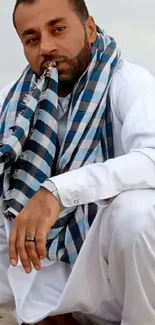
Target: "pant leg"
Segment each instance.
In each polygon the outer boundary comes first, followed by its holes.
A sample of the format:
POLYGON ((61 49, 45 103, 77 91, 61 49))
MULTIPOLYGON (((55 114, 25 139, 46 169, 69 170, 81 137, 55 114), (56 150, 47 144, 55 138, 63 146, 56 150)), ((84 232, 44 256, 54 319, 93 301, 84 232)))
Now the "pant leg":
POLYGON ((13 294, 8 281, 7 272, 10 264, 9 261, 8 247, 5 230, 1 216, 0 219, 0 307, 2 307, 11 308, 14 303, 13 294))
POLYGON ((100 227, 100 250, 103 262, 107 260, 108 266, 108 276, 113 292, 122 311, 122 325, 155 325, 155 190, 135 190, 124 192, 114 199, 104 214, 100 227))
MULTIPOLYGON (((94 324, 103 324, 103 319, 110 323, 122 321, 122 325, 155 325, 155 208, 155 190, 140 190, 138 191, 128 191, 123 193, 114 199, 107 209, 100 212, 93 225, 82 249, 78 260, 68 280, 55 314, 70 312, 82 312, 94 324)), ((46 273, 46 285, 50 293, 50 285, 53 289, 53 278, 49 267, 49 285, 46 273)), ((41 301, 45 304, 44 294, 41 301)), ((44 281, 39 281, 40 286, 44 281)))

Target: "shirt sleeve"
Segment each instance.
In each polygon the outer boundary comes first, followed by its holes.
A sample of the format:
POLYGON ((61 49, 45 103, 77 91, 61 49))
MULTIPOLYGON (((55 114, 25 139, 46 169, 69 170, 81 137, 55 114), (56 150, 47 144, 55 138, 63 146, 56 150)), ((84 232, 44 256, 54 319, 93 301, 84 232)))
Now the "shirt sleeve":
MULTIPOLYGON (((140 189, 155 188, 155 81, 152 76, 144 72, 139 75, 138 71, 134 73, 134 78, 130 78, 128 82, 123 81, 123 85, 120 92, 115 86, 115 93, 111 94, 115 103, 115 112, 119 118, 122 124, 121 135, 121 140, 124 152, 124 155, 108 160, 104 163, 97 163, 53 177, 50 179, 55 185, 59 193, 62 203, 64 207, 69 207, 93 202, 97 202, 104 205, 105 200, 113 198, 124 191, 140 189)), ((48 187, 49 182, 45 182, 43 186, 50 190, 48 187)))

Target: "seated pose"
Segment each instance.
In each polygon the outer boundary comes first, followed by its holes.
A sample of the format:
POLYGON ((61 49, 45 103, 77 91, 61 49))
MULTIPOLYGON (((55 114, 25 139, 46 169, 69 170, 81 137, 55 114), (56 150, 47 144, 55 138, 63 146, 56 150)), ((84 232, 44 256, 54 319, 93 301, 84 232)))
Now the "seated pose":
POLYGON ((114 39, 110 37, 96 25, 83 0, 17 0, 13 15, 14 26, 23 45, 25 55, 29 64, 16 82, 6 87, 0 94, 1 113, 0 118, 0 190, 1 194, 0 207, 0 306, 15 309, 18 322, 30 324, 41 322, 41 324, 87 324, 155 325, 155 80, 149 72, 142 68, 125 61, 114 39))

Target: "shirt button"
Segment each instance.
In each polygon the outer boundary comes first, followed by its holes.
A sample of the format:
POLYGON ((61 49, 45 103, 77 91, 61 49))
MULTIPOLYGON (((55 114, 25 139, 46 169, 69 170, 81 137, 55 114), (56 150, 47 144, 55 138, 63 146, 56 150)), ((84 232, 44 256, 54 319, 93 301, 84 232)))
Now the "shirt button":
POLYGON ((77 205, 79 204, 79 200, 74 200, 74 204, 77 205))

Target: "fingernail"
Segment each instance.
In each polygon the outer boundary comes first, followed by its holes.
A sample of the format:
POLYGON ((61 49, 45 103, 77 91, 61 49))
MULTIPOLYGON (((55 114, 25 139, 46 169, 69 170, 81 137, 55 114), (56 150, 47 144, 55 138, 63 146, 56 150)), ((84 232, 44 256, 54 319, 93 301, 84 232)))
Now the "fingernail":
POLYGON ((31 272, 30 268, 25 268, 26 273, 30 273, 31 272))
POLYGON ((36 265, 34 266, 37 271, 41 270, 40 269, 40 266, 38 265, 36 265))
POLYGON ((16 266, 17 264, 16 260, 15 259, 11 259, 10 263, 11 263, 12 266, 16 266))
POLYGON ((45 257, 41 255, 40 258, 42 260, 46 259, 45 258, 45 257))

